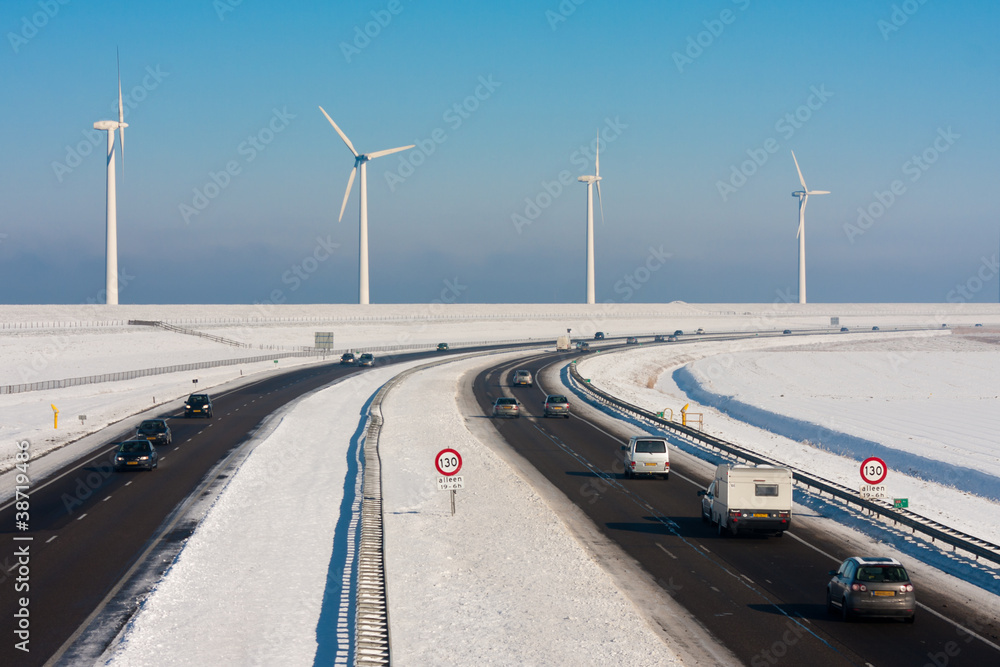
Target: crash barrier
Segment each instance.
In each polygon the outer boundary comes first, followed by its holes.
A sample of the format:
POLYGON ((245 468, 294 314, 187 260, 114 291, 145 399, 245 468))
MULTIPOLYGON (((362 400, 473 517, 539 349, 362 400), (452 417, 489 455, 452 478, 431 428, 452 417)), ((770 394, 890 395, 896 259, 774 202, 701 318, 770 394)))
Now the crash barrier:
POLYGON ((577 387, 618 410, 651 423, 657 427, 694 442, 727 453, 735 458, 749 463, 773 465, 790 468, 793 472, 794 481, 810 489, 814 489, 864 509, 910 528, 913 533, 920 532, 933 542, 937 540, 973 555, 977 561, 980 557, 1000 565, 1000 546, 956 530, 910 511, 892 508, 887 502, 865 499, 850 489, 834 482, 817 477, 776 460, 761 456, 738 445, 701 432, 695 429, 664 419, 649 411, 621 400, 594 386, 593 382, 585 380, 578 371, 575 363, 570 363, 569 374, 577 387))

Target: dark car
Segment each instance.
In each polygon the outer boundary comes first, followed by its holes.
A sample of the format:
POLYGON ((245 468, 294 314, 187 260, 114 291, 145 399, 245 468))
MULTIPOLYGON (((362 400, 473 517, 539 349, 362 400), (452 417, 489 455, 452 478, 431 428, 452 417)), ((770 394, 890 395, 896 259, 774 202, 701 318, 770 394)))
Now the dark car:
POLYGON ((439 343, 437 346, 437 351, 445 351, 449 350, 449 344, 447 343, 439 343))
POLYGON ((676 329, 673 335, 676 336, 681 336, 683 335, 683 331, 679 329, 677 331, 676 329))
POLYGON ((213 415, 211 399, 208 394, 191 394, 185 403, 185 407, 184 417, 193 417, 197 416, 211 419, 213 415))
POLYGON ((570 405, 568 399, 563 395, 547 395, 543 407, 543 413, 544 417, 555 416, 561 416, 568 419, 570 415, 570 405))
POLYGON ((594 340, 604 340, 605 338, 605 333, 601 331, 597 331, 594 336, 594 340))
POLYGON ((340 364, 345 365, 354 365, 358 362, 354 354, 350 352, 347 352, 341 355, 340 364))
POLYGON ((840 332, 847 332, 850 330, 846 327, 841 327, 840 330, 840 332))
POLYGON ((137 439, 145 439, 157 446, 165 446, 170 445, 173 437, 165 419, 148 419, 142 421, 137 428, 137 439))
POLYGON ((375 360, 373 355, 369 353, 362 353, 358 358, 357 362, 358 366, 365 367, 373 367, 375 363, 375 360))
POLYGON ((914 623, 916 606, 914 587, 907 572, 900 562, 892 558, 882 557, 852 557, 845 560, 838 570, 828 572, 832 577, 827 586, 827 610, 831 613, 839 611, 846 622, 857 616, 901 618, 908 623, 914 623))
POLYGON ((785 329, 784 331, 783 329, 783 334, 790 334, 792 333, 790 329, 785 329))
POLYGON ((666 336, 662 335, 658 335, 654 336, 654 342, 666 342, 666 336))
POLYGON ((636 344, 639 342, 637 337, 633 337, 629 336, 631 337, 627 337, 626 342, 627 345, 631 345, 636 344))
POLYGON ((129 440, 121 443, 114 457, 114 467, 116 471, 131 469, 141 469, 152 470, 158 467, 158 455, 155 447, 149 440, 129 440))
POLYGON ((879 329, 879 327, 877 326, 873 326, 872 329, 872 331, 878 331, 879 329))

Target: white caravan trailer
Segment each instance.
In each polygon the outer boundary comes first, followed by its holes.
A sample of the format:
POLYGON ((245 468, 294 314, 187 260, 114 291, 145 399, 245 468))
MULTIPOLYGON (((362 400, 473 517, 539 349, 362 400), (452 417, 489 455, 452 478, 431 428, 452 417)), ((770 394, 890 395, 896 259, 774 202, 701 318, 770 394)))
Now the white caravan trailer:
POLYGON ((717 524, 720 536, 728 532, 734 535, 741 533, 770 533, 779 536, 790 527, 792 515, 792 473, 790 469, 768 465, 741 465, 725 464, 718 467, 713 481, 707 491, 697 492, 702 498, 702 520, 717 524))

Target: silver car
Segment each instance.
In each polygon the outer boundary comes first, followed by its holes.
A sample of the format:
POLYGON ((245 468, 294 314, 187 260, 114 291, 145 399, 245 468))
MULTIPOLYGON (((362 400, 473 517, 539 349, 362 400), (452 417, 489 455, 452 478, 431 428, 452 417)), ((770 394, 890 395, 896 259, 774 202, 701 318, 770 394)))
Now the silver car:
POLYGON ((492 412, 493 417, 506 417, 519 418, 520 414, 520 404, 515 398, 500 397, 496 399, 492 412))
POLYGON ((570 415, 570 405, 568 399, 563 395, 547 395, 543 407, 543 417, 560 416, 568 419, 570 415))
POLYGON ((898 560, 886 557, 852 557, 845 560, 838 570, 828 573, 833 577, 827 585, 827 608, 830 613, 839 612, 845 621, 860 616, 869 616, 901 618, 907 623, 914 623, 916 606, 914 587, 906 570, 898 560))
POLYGON ((512 382, 513 386, 526 386, 530 387, 533 386, 533 378, 531 373, 527 370, 516 370, 514 373, 512 382))

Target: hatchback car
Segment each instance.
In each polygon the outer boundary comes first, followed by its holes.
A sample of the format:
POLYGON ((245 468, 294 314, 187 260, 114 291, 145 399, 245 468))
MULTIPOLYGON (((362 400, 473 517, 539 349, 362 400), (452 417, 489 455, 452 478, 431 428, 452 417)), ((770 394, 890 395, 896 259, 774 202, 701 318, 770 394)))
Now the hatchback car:
POLYGON ((657 335, 655 336, 654 337, 654 342, 665 342, 666 340, 666 336, 662 335, 657 335))
POLYGON ((790 334, 792 333, 790 329, 785 329, 784 331, 783 329, 783 334, 790 334))
POLYGON ((668 335, 667 341, 670 342, 677 342, 677 336, 673 335, 669 336, 668 335))
POLYGON ((604 340, 605 338, 605 333, 600 331, 597 331, 594 336, 594 340, 604 340))
POLYGON ((588 342, 585 341, 580 343, 579 348, 580 350, 585 351, 589 351, 590 347, 588 342))
POLYGON ((566 396, 562 395, 547 395, 543 407, 543 413, 544 417, 556 416, 560 416, 568 419, 570 415, 570 405, 566 396))
POLYGON ((526 370, 516 370, 513 375, 512 384, 514 386, 526 386, 530 387, 533 386, 533 378, 531 373, 526 370))
POLYGON ((202 416, 211 419, 213 415, 212 410, 212 405, 211 400, 208 394, 191 394, 185 403, 184 417, 202 416))
POLYGON ((858 616, 901 618, 908 623, 914 622, 916 606, 914 587, 907 572, 900 562, 892 558, 882 557, 852 557, 844 560, 839 569, 829 571, 832 578, 827 585, 827 608, 830 613, 839 611, 845 621, 858 616))
POLYGON ((148 419, 141 422, 137 429, 136 439, 145 439, 151 442, 155 445, 162 446, 170 445, 173 437, 165 419, 148 419))
POLYGON ((681 336, 683 335, 683 331, 679 329, 677 331, 676 329, 673 335, 676 336, 681 336))
POLYGON ((698 328, 696 332, 696 334, 704 334, 705 332, 703 328, 698 328))
POLYGON ((638 339, 639 338, 630 336, 626 340, 626 344, 629 345, 638 344, 638 339))
POLYGON ((879 327, 877 326, 873 326, 872 329, 872 331, 879 331, 879 327))
POLYGON ((357 362, 358 366, 366 367, 370 367, 374 366, 375 361, 373 355, 369 353, 362 353, 358 358, 357 362))
POLYGON ((840 332, 847 332, 850 330, 846 327, 841 327, 840 330, 840 332))
POLYGON ((664 479, 669 479, 669 453, 666 438, 651 436, 632 436, 629 443, 622 446, 626 477, 662 475, 664 479))
POLYGON ((445 351, 449 350, 449 346, 448 343, 439 343, 437 346, 437 351, 445 351))
POLYGON ((519 418, 520 408, 519 402, 515 398, 501 397, 496 399, 492 412, 493 417, 504 417, 519 418))
POLYGON ((350 352, 347 352, 341 355, 340 362, 341 365, 354 365, 358 362, 354 354, 350 352))
POLYGON ((141 469, 152 470, 158 467, 158 455, 155 447, 149 440, 129 440, 121 443, 114 457, 114 467, 116 471, 128 469, 141 469))

